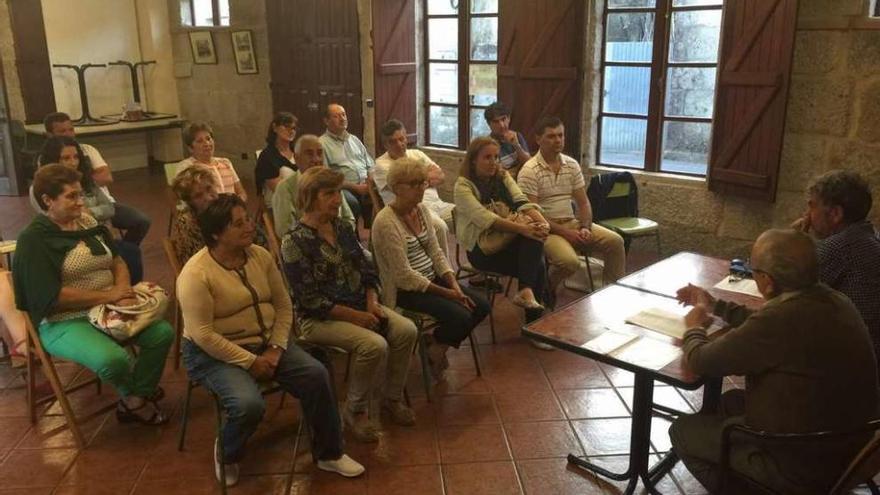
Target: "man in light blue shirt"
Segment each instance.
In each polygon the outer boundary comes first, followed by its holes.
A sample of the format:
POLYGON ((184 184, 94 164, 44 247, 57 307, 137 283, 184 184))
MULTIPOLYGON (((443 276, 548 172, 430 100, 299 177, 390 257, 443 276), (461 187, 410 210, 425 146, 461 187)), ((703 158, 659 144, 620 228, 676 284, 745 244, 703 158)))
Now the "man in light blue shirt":
POLYGON ((325 162, 330 168, 343 174, 345 178, 342 191, 346 201, 356 218, 363 215, 365 227, 370 225, 372 206, 370 201, 367 181, 375 162, 359 138, 348 133, 347 129, 348 123, 345 109, 340 104, 328 104, 324 119, 326 131, 320 138, 323 149, 325 162))

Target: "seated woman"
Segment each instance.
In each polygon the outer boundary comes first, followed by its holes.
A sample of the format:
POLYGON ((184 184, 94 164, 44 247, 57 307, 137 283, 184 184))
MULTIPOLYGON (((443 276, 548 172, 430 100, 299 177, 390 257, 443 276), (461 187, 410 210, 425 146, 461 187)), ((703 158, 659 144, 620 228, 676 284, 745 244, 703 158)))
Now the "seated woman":
POLYGON ((260 391, 259 382, 275 381, 287 392, 299 398, 312 432, 312 454, 319 468, 350 477, 360 475, 365 468, 342 453, 341 424, 328 373, 325 367, 299 347, 288 341, 293 321, 292 305, 280 272, 268 251, 252 244, 255 230, 254 222, 248 217, 245 203, 236 195, 222 194, 199 214, 198 220, 206 246, 191 257, 178 277, 177 292, 184 320, 183 356, 189 377, 203 385, 217 395, 226 412, 227 419, 217 440, 223 442, 225 459, 218 459, 215 443, 215 473, 219 479, 220 462, 224 462, 227 486, 235 485, 238 478, 238 466, 248 439, 255 431, 265 412, 265 403, 260 391))
POLYGON ((186 209, 178 210, 171 227, 170 238, 174 246, 177 258, 182 266, 198 251, 204 247, 204 240, 197 221, 197 216, 206 209, 208 205, 218 198, 218 185, 215 175, 212 170, 202 165, 197 165, 188 168, 177 174, 172 184, 172 189, 176 196, 186 205, 186 209))
POLYGON ((112 303, 123 306, 136 302, 125 262, 118 256, 108 229, 84 212, 80 172, 59 164, 50 164, 37 170, 33 185, 34 193, 45 214, 36 216, 18 237, 13 273, 16 302, 19 309, 27 312, 38 331, 43 346, 50 354, 79 363, 113 386, 122 398, 117 403, 116 416, 120 422, 137 422, 150 425, 164 424, 168 420, 157 404, 163 394, 158 385, 174 335, 171 325, 164 321, 156 321, 136 335, 131 342, 139 348, 138 357, 132 358, 126 350, 110 337, 91 325, 86 315, 94 305, 112 303))
POLYGON ((445 354, 450 346, 458 348, 461 343, 490 312, 489 304, 479 292, 469 287, 463 288, 459 285, 442 251, 431 223, 431 213, 421 202, 428 183, 427 167, 418 161, 402 158, 392 164, 387 175, 387 184, 396 197, 376 216, 371 233, 374 251, 382 282, 384 304, 389 307, 398 307, 428 314, 438 321, 439 327, 433 333, 433 342, 428 351, 432 371, 436 379, 441 378, 443 369, 448 365, 445 354))
POLYGON ((338 212, 343 199, 340 191, 344 178, 342 174, 323 167, 312 167, 299 177, 298 209, 303 212, 299 223, 286 234, 282 241, 282 252, 287 278, 292 290, 299 320, 299 336, 306 342, 343 348, 354 356, 343 419, 359 441, 373 442, 378 440, 377 430, 368 418, 368 405, 375 392, 383 387, 378 378, 385 376, 383 409, 389 412, 392 420, 399 425, 414 425, 414 412, 401 401, 413 347, 417 337, 415 324, 378 302, 378 278, 373 267, 367 260, 351 225, 339 219, 338 212))
POLYGON ((518 278, 519 290, 511 302, 525 308, 527 321, 531 321, 540 316, 544 308, 541 302, 546 282, 543 248, 543 243, 549 232, 549 225, 541 214, 537 205, 530 203, 509 174, 499 166, 499 143, 490 137, 481 137, 473 140, 469 145, 454 188, 454 199, 456 206, 456 237, 467 252, 468 261, 477 269, 495 272, 518 278), (516 234, 512 241, 494 254, 483 253, 478 243, 481 236, 490 229, 516 234), (513 212, 518 212, 529 217, 530 223, 520 223, 501 217, 488 208, 494 202, 501 202, 513 212))
POLYGON ((296 169, 294 153, 294 141, 296 137, 297 125, 297 118, 289 112, 277 112, 270 123, 266 138, 266 146, 259 155, 255 169, 255 179, 257 191, 261 191, 264 201, 264 206, 268 209, 272 209, 272 198, 277 184, 282 180, 292 175, 296 169))
MULTIPOLYGON (((115 214, 115 205, 102 188, 98 187, 94 179, 94 171, 89 157, 85 155, 79 143, 73 138, 66 136, 55 136, 47 139, 41 151, 40 158, 40 165, 58 163, 80 172, 82 178, 80 182, 82 190, 83 201, 90 215, 100 224, 108 224, 115 214)), ((115 240, 115 244, 120 257, 125 261, 128 266, 132 284, 140 282, 143 277, 143 269, 142 254, 138 243, 121 240, 115 240)), ((31 187, 30 202, 38 213, 43 213, 31 187)))
POLYGON ((184 143, 192 155, 178 164, 176 172, 178 173, 196 164, 201 164, 212 170, 219 186, 218 193, 233 193, 238 195, 243 201, 247 202, 247 195, 232 164, 228 159, 214 156, 215 146, 212 128, 205 122, 193 122, 185 128, 183 134, 184 143))

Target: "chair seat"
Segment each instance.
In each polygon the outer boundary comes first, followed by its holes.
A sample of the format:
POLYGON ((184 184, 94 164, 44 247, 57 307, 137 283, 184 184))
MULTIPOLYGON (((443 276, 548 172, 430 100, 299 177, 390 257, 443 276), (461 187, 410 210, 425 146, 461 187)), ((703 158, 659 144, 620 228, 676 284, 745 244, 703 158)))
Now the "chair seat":
POLYGON ((626 234, 635 236, 653 234, 657 232, 659 227, 657 222, 649 219, 638 217, 619 217, 600 221, 599 224, 605 227, 621 231, 626 234))

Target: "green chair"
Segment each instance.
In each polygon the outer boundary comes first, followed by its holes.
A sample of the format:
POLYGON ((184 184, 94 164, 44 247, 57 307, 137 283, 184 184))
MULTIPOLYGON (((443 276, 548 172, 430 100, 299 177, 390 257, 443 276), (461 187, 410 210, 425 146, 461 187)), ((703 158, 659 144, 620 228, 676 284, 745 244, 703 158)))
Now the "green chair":
MULTIPOLYGON (((662 254, 661 249, 659 224, 652 220, 636 216, 624 216, 599 220, 598 223, 604 227, 618 232, 625 240, 628 247, 632 239, 636 238, 653 236, 656 241, 656 246, 658 255, 662 254)), ((615 183, 605 199, 606 201, 613 200, 624 200, 636 192, 630 183, 620 181, 615 183)))

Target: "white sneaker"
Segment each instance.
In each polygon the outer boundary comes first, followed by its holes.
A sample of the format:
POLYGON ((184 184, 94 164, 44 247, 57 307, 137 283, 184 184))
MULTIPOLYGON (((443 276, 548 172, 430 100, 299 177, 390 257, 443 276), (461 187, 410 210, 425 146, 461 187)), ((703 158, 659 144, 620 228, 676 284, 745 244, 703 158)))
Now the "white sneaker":
POLYGON ((541 350, 548 351, 552 351, 556 348, 552 346, 543 342, 540 342, 536 340, 530 339, 529 338, 530 343, 535 347, 541 350))
POLYGON ((356 477, 362 474, 365 470, 364 466, 359 463, 348 456, 344 454, 339 459, 333 460, 319 460, 317 463, 317 467, 322 470, 330 472, 333 472, 345 477, 356 477))
MULTIPOLYGON (((225 464, 225 483, 227 487, 231 487, 237 484, 239 480, 239 463, 232 463, 230 464, 225 464)), ((221 477, 219 453, 219 438, 215 439, 214 454, 214 458, 215 476, 218 482, 222 483, 221 477)))

